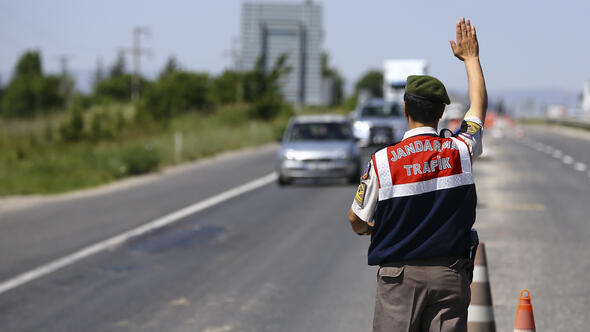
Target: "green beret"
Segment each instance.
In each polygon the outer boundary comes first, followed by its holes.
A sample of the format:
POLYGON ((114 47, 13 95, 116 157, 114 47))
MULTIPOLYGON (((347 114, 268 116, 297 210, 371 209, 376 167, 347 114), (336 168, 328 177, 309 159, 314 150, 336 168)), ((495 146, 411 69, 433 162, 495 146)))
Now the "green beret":
POLYGON ((412 95, 424 98, 431 101, 440 102, 446 104, 450 104, 450 100, 447 93, 445 88, 442 82, 435 78, 430 76, 424 75, 412 75, 407 77, 406 87, 405 92, 412 95))

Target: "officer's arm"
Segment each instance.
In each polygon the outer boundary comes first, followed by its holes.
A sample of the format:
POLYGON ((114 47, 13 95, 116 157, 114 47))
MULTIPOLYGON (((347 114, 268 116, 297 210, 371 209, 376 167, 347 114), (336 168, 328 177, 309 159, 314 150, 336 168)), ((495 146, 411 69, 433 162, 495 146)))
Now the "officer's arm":
POLYGON ((464 118, 472 116, 479 118, 483 123, 484 122, 488 104, 488 100, 484 77, 479 59, 479 49, 475 27, 471 25, 470 21, 462 18, 457 22, 456 27, 457 42, 450 41, 451 47, 454 55, 465 63, 468 78, 470 102, 471 106, 464 118))
POLYGON ((349 220, 352 228, 354 232, 360 235, 369 235, 373 224, 364 221, 357 216, 352 209, 352 208, 349 209, 348 218, 349 220))

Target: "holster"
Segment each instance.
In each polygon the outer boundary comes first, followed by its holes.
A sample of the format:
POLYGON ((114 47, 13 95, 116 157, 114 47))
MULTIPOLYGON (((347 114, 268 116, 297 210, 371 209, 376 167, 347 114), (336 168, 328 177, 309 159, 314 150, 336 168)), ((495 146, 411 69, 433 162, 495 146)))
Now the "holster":
POLYGON ((467 272, 470 285, 473 279, 473 275, 475 258, 477 250, 479 243, 479 239, 478 234, 476 229, 472 229, 470 233, 471 244, 468 255, 469 261, 469 266, 467 266, 467 272))

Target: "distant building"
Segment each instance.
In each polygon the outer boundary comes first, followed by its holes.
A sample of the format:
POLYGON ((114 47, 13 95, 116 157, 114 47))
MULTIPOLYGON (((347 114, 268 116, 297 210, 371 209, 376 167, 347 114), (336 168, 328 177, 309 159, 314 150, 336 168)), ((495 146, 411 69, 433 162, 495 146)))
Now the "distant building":
POLYGON ((299 105, 314 105, 325 104, 329 97, 323 94, 321 63, 322 41, 323 37, 322 24, 322 6, 307 0, 304 4, 297 4, 245 3, 242 8, 241 37, 242 50, 239 65, 240 70, 249 70, 253 69, 258 58, 262 55, 265 69, 271 69, 280 55, 284 53, 288 54, 288 65, 293 69, 283 84, 283 94, 287 100, 299 105))

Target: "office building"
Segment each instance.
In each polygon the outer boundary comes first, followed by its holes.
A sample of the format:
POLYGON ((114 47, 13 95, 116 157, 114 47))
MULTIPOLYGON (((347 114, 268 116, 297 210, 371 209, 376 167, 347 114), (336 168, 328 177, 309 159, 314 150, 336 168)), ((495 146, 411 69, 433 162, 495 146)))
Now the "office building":
POLYGON ((240 70, 252 70, 258 58, 262 57, 265 70, 271 70, 279 56, 284 53, 288 54, 287 64, 293 69, 282 83, 283 95, 289 101, 297 105, 317 105, 324 104, 327 97, 322 94, 321 56, 323 35, 322 26, 322 7, 318 4, 311 1, 299 4, 245 3, 242 8, 241 35, 241 55, 239 65, 240 70))

